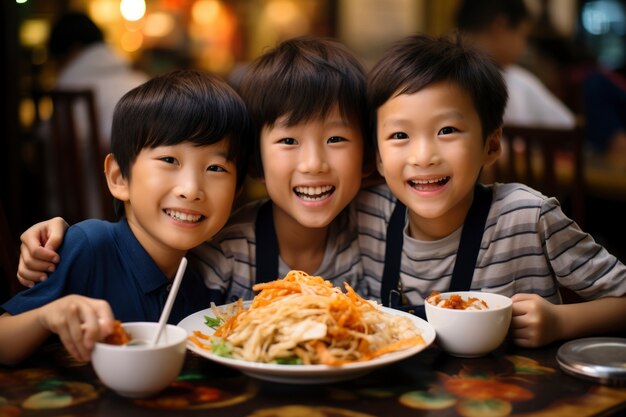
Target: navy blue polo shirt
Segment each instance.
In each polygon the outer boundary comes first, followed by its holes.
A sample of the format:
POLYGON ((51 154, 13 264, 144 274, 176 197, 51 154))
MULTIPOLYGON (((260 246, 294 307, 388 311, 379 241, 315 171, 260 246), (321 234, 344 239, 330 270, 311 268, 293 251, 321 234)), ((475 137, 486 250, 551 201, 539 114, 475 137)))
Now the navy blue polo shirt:
MULTIPOLYGON (((126 322, 133 321, 158 321, 170 288, 171 281, 160 269, 136 239, 125 218, 116 223, 93 219, 84 221, 70 227, 59 250, 61 261, 54 272, 44 282, 36 284, 33 288, 23 291, 1 306, 4 310, 14 315, 39 307, 66 295, 77 294, 107 300, 110 304, 116 319, 126 322)), ((183 279, 169 318, 169 323, 175 324, 192 313, 209 307, 214 295, 204 284, 203 280, 189 266, 183 279)))

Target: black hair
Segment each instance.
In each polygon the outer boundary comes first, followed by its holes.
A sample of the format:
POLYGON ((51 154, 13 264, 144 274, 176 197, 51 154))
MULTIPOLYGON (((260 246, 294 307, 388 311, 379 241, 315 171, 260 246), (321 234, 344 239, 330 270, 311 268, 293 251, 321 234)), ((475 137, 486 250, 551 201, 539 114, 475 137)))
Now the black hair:
POLYGON ((249 110, 253 128, 252 171, 255 175, 262 175, 263 167, 260 152, 260 138, 262 129, 267 126, 272 127, 280 117, 287 116, 287 125, 294 125, 306 121, 325 116, 337 105, 343 117, 359 123, 364 143, 364 165, 373 161, 373 147, 368 129, 366 98, 366 77, 364 68, 356 57, 343 45, 330 39, 307 37, 298 37, 283 42, 276 47, 257 58, 247 70, 240 85, 240 92, 249 110))
POLYGON ((382 57, 372 69, 368 82, 368 103, 372 125, 372 132, 376 133, 376 115, 378 108, 390 99, 401 94, 413 94, 432 84, 440 82, 451 82, 458 86, 470 96, 481 121, 483 139, 502 125, 504 111, 508 97, 506 86, 500 71, 488 55, 476 48, 464 45, 458 35, 455 39, 443 38, 433 38, 422 35, 415 35, 396 42, 382 57))
POLYGON ((235 162, 237 170, 237 188, 241 186, 246 175, 249 134, 249 117, 243 101, 227 83, 213 75, 197 70, 176 70, 154 78, 126 93, 119 101, 114 110, 111 139, 111 151, 120 167, 123 176, 129 179, 131 166, 142 149, 174 145, 185 142, 190 142, 199 146, 214 144, 224 139, 228 140, 227 160, 235 162))
POLYGON ((525 4, 524 0, 461 0, 458 5, 456 12, 456 26, 459 31, 474 33, 480 31, 488 26, 499 16, 503 16, 507 19, 509 27, 514 28, 518 27, 522 22, 530 20, 530 14, 525 4))
POLYGON ((105 41, 102 31, 98 27, 86 14, 79 12, 71 12, 61 16, 54 24, 51 30, 48 42, 48 49, 51 55, 57 57, 62 57, 66 55, 74 49, 88 46, 92 44, 105 41))

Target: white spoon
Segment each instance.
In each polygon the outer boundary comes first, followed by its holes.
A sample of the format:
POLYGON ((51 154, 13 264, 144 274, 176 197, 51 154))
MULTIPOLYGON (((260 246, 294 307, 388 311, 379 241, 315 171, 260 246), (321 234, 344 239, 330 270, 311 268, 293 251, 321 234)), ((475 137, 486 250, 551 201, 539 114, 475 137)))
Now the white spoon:
POLYGON ((156 345, 167 322, 184 274, 187 264, 187 259, 183 257, 180 263, 169 294, 166 301, 164 308, 160 317, 157 331, 149 345, 153 346, 156 345))

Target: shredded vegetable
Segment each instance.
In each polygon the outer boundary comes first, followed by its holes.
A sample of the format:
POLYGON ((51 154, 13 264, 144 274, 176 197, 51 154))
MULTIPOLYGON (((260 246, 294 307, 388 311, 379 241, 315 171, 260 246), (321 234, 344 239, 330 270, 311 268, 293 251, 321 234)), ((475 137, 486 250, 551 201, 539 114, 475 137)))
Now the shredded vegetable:
POLYGON ((224 356, 256 362, 293 364, 323 364, 335 366, 358 361, 365 361, 388 353, 424 343, 421 333, 408 318, 384 313, 375 302, 362 299, 348 284, 344 284, 346 292, 320 277, 311 276, 301 271, 290 271, 284 279, 255 285, 254 290, 260 292, 253 300, 249 309, 244 309, 242 300, 232 305, 212 308, 215 316, 223 322, 211 337, 198 330, 189 338, 200 348, 211 350, 215 353, 226 352, 224 356))

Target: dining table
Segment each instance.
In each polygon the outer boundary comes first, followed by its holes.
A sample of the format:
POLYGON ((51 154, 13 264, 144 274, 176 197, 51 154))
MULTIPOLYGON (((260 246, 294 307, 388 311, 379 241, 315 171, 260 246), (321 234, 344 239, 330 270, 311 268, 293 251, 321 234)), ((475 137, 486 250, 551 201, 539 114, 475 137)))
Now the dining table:
POLYGON ((258 379, 187 350, 183 368, 176 380, 163 391, 149 398, 126 398, 105 387, 98 379, 90 363, 75 361, 59 343, 48 343, 22 364, 12 367, 0 366, 0 417, 29 416, 57 416, 61 417, 96 416, 152 417, 165 416, 283 417, 300 416, 327 417, 478 416, 597 416, 626 415, 626 387, 622 381, 599 381, 571 375, 561 369, 557 360, 557 352, 563 341, 539 348, 522 348, 507 340, 494 352, 478 358, 462 358, 449 355, 435 344, 412 356, 348 380, 316 384, 302 383, 281 383, 258 379))

